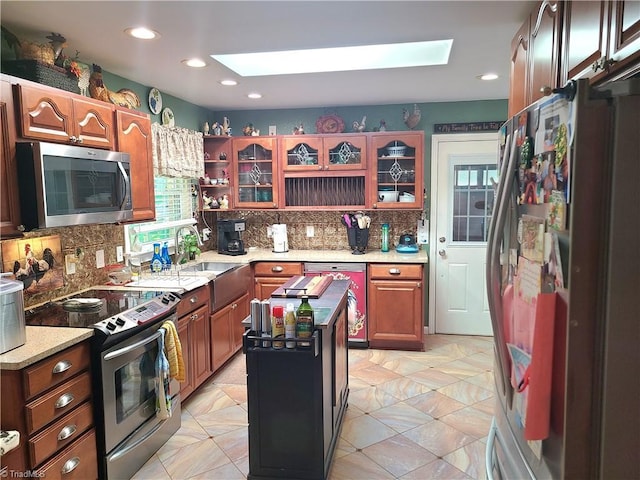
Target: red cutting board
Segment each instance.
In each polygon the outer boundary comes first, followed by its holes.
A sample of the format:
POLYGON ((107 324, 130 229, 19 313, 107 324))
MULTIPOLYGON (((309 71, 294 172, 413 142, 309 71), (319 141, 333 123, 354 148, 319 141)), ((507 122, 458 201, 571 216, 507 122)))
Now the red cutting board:
POLYGON ((330 276, 294 276, 272 293, 272 297, 283 298, 299 298, 306 294, 310 298, 319 298, 334 279, 330 276))

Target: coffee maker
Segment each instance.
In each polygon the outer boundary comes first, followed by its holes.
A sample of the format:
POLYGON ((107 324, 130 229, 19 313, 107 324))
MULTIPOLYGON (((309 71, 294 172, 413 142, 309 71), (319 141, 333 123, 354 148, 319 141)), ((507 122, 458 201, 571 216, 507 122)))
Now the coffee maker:
POLYGON ((217 234, 218 248, 218 253, 228 255, 243 255, 247 253, 244 248, 244 244, 239 233, 245 231, 246 225, 245 220, 237 219, 228 219, 226 220, 218 220, 217 223, 218 236, 217 234))

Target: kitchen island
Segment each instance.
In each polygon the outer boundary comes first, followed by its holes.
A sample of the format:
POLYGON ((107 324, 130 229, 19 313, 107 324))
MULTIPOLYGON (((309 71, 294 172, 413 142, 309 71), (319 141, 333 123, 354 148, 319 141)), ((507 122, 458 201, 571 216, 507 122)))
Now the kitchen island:
MULTIPOLYGON (((327 478, 347 405, 348 392, 347 297, 349 281, 335 279, 318 299, 309 299, 314 311, 315 328, 310 348, 274 349, 270 340, 262 341, 251 329, 245 333, 243 347, 246 358, 249 431, 249 479, 323 479, 327 478)), ((301 304, 299 299, 272 298, 271 305, 301 304)))

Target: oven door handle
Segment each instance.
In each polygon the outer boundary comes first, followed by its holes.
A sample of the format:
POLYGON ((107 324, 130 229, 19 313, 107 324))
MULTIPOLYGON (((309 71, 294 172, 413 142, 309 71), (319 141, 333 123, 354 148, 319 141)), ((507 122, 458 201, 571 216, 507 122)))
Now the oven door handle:
POLYGON ((104 360, 107 361, 112 359, 126 354, 138 348, 154 341, 158 339, 163 333, 159 330, 150 337, 139 341, 133 344, 114 351, 109 353, 104 356, 104 360))

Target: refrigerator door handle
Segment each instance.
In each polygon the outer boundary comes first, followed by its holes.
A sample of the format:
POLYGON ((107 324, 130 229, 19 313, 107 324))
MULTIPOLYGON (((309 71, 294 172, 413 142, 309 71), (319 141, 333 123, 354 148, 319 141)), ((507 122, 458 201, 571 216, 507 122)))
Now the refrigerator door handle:
POLYGON ((501 388, 502 394, 508 397, 509 403, 512 393, 510 386, 510 373, 506 370, 509 364, 508 353, 504 336, 503 315, 501 297, 501 268, 499 260, 501 241, 500 233, 504 228, 506 216, 508 212, 512 186, 518 149, 516 145, 517 136, 513 135, 513 139, 507 138, 504 158, 508 157, 508 161, 503 162, 496 194, 496 200, 497 208, 494 210, 495 214, 492 218, 488 234, 486 279, 488 294, 488 303, 494 336, 499 372, 498 383, 501 388))

